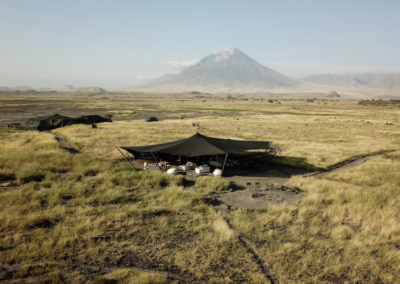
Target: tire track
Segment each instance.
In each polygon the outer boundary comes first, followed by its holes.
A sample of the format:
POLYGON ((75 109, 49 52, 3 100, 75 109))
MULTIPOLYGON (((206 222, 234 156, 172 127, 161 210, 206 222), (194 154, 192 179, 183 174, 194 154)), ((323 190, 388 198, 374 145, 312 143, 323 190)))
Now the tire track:
POLYGON ((72 154, 83 154, 80 151, 72 147, 72 145, 66 141, 66 140, 63 136, 56 134, 54 134, 52 133, 58 142, 62 144, 65 150, 69 151, 72 154))
POLYGON ((225 208, 226 205, 223 204, 222 206, 218 206, 214 207, 215 210, 220 213, 220 214, 224 219, 227 223, 231 230, 233 230, 243 244, 249 251, 254 257, 264 274, 270 281, 273 284, 280 284, 279 278, 278 277, 274 272, 271 264, 265 259, 262 256, 256 249, 249 239, 240 235, 233 227, 231 223, 231 217, 228 213, 225 208))
POLYGON ((372 159, 383 156, 386 153, 397 151, 397 149, 393 150, 389 150, 380 152, 382 153, 376 154, 364 155, 351 158, 338 165, 331 167, 327 169, 302 175, 304 177, 323 177, 328 174, 334 172, 339 171, 343 169, 350 168, 357 166, 371 159, 372 159))

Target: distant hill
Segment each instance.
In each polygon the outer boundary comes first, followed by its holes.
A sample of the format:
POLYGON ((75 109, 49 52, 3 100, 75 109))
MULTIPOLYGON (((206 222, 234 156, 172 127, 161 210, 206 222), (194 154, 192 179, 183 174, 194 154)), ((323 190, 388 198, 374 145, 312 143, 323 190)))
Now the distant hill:
POLYGON ((352 75, 340 75, 328 74, 325 74, 321 75, 311 75, 301 79, 305 81, 318 84, 333 86, 346 87, 355 87, 364 86, 368 84, 368 81, 360 78, 358 78, 352 75))
POLYGON ((391 89, 400 90, 400 74, 386 74, 380 76, 376 78, 367 85, 371 88, 382 89, 391 89))
POLYGON ((312 75, 302 78, 303 81, 324 85, 334 86, 338 87, 355 88, 383 89, 400 89, 400 74, 383 74, 379 72, 374 74, 345 75, 324 74, 322 75, 312 75))
POLYGON ((105 92, 107 91, 99 87, 95 87, 91 86, 89 87, 82 87, 74 88, 68 91, 69 92, 93 92, 91 93, 96 92, 105 92))
POLYGON ((332 91, 325 96, 331 98, 340 97, 340 95, 335 91, 332 91))
POLYGON ((74 89, 74 87, 70 85, 65 85, 56 89, 57 92, 64 92, 69 91, 73 89, 74 89))
POLYGON ((30 90, 35 90, 34 88, 27 86, 15 86, 17 87, 13 87, 9 89, 12 90, 25 91, 30 90))
POLYGON ((0 91, 10 90, 11 89, 5 86, 0 86, 0 91))
POLYGON ((35 89, 38 91, 53 91, 53 89, 49 87, 43 87, 45 88, 41 88, 35 89))
POLYGON ((165 92, 187 92, 194 91, 215 93, 222 92, 243 93, 250 92, 280 91, 284 90, 297 91, 304 89, 307 83, 287 76, 274 71, 260 64, 239 50, 232 48, 228 48, 222 51, 214 53, 200 60, 197 64, 186 69, 166 81, 127 88, 119 89, 120 91, 165 92))

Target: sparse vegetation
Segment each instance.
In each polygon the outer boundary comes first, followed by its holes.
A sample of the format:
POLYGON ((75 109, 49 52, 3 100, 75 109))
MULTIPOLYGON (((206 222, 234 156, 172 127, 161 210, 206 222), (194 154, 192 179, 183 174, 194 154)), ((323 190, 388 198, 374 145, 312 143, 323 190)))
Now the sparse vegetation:
POLYGON ((357 103, 364 106, 393 106, 400 107, 400 100, 395 100, 389 99, 391 100, 384 100, 380 99, 378 100, 373 99, 369 100, 361 100, 357 103))
MULTIPOLYGON (((229 212, 232 228, 204 200, 205 194, 229 190, 229 181, 216 177, 201 177, 196 180, 194 194, 183 189, 184 177, 141 172, 123 162, 115 146, 155 144, 185 138, 199 131, 206 135, 237 139, 273 141, 272 145, 283 150, 271 163, 312 170, 330 167, 355 156, 399 149, 399 117, 397 102, 379 101, 363 104, 353 101, 321 100, 321 104, 311 104, 305 100, 288 99, 260 105, 260 100, 224 100, 209 98, 197 108, 202 99, 189 99, 178 103, 173 99, 154 100, 142 97, 123 103, 111 96, 108 100, 76 99, 77 108, 127 109, 128 114, 119 109, 120 116, 158 111, 164 119, 154 125, 137 120, 100 124, 95 131, 88 126, 71 126, 54 130, 84 154, 72 155, 63 149, 51 133, 19 132, 0 127, 0 263, 19 265, 14 273, 1 272, 0 279, 23 278, 40 275, 44 281, 54 282, 135 283, 172 283, 158 274, 140 272, 129 268, 101 276, 69 270, 65 263, 87 263, 98 266, 139 266, 161 271, 172 271, 212 283, 269 283, 251 254, 241 243, 236 233, 248 238, 264 258, 268 260, 282 283, 396 283, 400 276, 398 246, 400 239, 398 217, 400 156, 399 151, 386 152, 383 156, 346 170, 332 173, 322 178, 294 177, 289 185, 305 194, 299 203, 252 211, 238 210, 229 212), (182 114, 185 119, 173 119, 182 114)), ((50 107, 48 101, 35 99, 42 108, 50 107)), ((15 99, 14 107, 30 106, 15 99)), ((251 152, 248 156, 259 156, 260 152, 251 152)), ((0 104, 2 110, 10 104, 0 104)))
POLYGON ((132 284, 163 284, 172 283, 164 276, 158 275, 153 273, 143 272, 133 269, 122 269, 112 273, 107 277, 103 276, 99 276, 95 277, 92 283, 95 284, 102 284, 119 283, 123 284, 127 283, 132 284))

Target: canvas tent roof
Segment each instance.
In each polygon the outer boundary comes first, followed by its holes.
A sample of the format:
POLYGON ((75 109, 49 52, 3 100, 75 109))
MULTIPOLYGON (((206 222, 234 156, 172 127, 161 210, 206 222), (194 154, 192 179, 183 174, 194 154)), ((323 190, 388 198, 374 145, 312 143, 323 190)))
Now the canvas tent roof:
POLYGON ((119 147, 135 155, 142 153, 149 153, 156 152, 191 157, 208 155, 225 154, 249 150, 262 149, 271 149, 272 142, 248 141, 224 139, 209 137, 203 135, 198 133, 188 138, 172 142, 154 145, 145 146, 123 147, 119 147))
POLYGON ((56 113, 56 114, 50 116, 44 117, 36 117, 38 118, 29 119, 25 124, 25 125, 33 127, 44 126, 55 126, 61 123, 61 122, 65 125, 69 123, 69 122, 73 122, 77 119, 74 118, 63 116, 56 113))
POLYGON ((82 116, 77 118, 73 118, 61 115, 56 113, 56 114, 44 117, 39 117, 33 118, 28 120, 24 125, 30 127, 48 127, 53 126, 55 127, 63 125, 66 126, 66 125, 82 123, 83 124, 92 124, 93 122, 97 123, 104 122, 112 122, 110 120, 98 115, 90 115, 82 116))
POLYGON ((86 115, 79 118, 77 119, 80 119, 82 123, 92 124, 93 122, 97 123, 106 122, 111 122, 111 120, 109 119, 107 119, 99 115, 86 115))

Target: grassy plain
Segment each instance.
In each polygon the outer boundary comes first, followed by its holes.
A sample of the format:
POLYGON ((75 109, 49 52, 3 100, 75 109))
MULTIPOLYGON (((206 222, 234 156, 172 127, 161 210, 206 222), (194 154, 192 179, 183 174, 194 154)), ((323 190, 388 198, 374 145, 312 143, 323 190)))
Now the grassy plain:
MULTIPOLYGON (((139 172, 120 162, 121 157, 115 146, 145 145, 166 142, 187 137, 199 131, 205 135, 230 138, 273 141, 273 146, 283 149, 274 162, 311 170, 330 167, 355 156, 400 149, 400 108, 389 105, 359 104, 355 101, 318 101, 281 100, 272 102, 256 100, 189 99, 185 100, 127 98, 122 103, 116 98, 93 101, 86 97, 78 105, 120 112, 132 109, 136 116, 125 116, 127 120, 100 124, 96 130, 82 124, 53 130, 87 155, 72 155, 62 149, 51 134, 19 132, 1 129, 0 182, 22 185, 16 189, 3 189, 0 193, 0 259, 7 263, 31 266, 38 262, 54 263, 45 273, 46 277, 66 277, 60 262, 72 261, 82 263, 125 265, 131 263, 163 270, 186 273, 195 278, 206 280, 211 283, 268 283, 252 256, 225 222, 203 199, 203 193, 191 193, 182 189, 182 177, 169 177, 139 172), (164 121, 147 123, 134 118, 154 113, 155 108, 164 121), (184 119, 178 117, 182 112, 184 119)), ((282 283, 396 283, 400 277, 400 228, 399 220, 400 182, 398 173, 400 169, 399 151, 394 151, 355 167, 320 178, 294 177, 289 185, 302 191, 305 197, 297 204, 253 211, 231 211, 233 229, 250 239, 257 249, 271 264, 282 283)), ((227 187, 223 182, 199 181, 204 193, 227 187)), ((110 277, 122 281, 139 271, 123 271, 110 277)), ((67 276, 84 283, 93 277, 75 272, 67 276)))
MULTIPOLYGON (((307 102, 303 100, 281 100, 271 103, 267 101, 255 100, 248 101, 238 100, 229 101, 225 100, 208 100, 204 102, 197 100, 173 101, 164 99, 160 101, 159 109, 163 117, 181 112, 197 111, 191 117, 184 119, 165 119, 156 123, 147 123, 142 120, 128 120, 99 125, 99 129, 92 129, 88 126, 78 125, 54 131, 64 136, 78 148, 86 153, 106 158, 119 158, 120 154, 114 146, 128 146, 153 144, 182 139, 199 132, 209 136, 264 141, 274 141, 273 146, 281 148, 282 152, 274 161, 278 163, 313 170, 333 166, 355 156, 370 154, 394 149, 400 146, 400 131, 399 108, 368 106, 359 105, 357 101, 321 101, 307 102), (194 123, 200 124, 200 129, 191 125, 194 123)), ((155 104, 153 99, 141 103, 145 105, 155 104)))
MULTIPOLYGON (((268 283, 255 261, 227 226, 220 225, 225 222, 212 208, 205 204, 202 195, 188 192, 182 189, 183 176, 169 176, 156 173, 140 172, 120 161, 78 154, 74 155, 62 149, 52 134, 33 132, 16 132, 1 127, 0 183, 3 187, 0 192, 0 258, 2 264, 19 265, 24 273, 11 274, 0 271, 0 279, 4 279, 43 275, 43 280, 65 282, 87 282, 91 276, 84 273, 65 273, 69 267, 66 263, 105 266, 111 265, 148 267, 190 275, 194 279, 205 279, 211 283, 227 283, 248 280, 268 283)), ((159 283, 150 281, 141 283, 159 283)))

